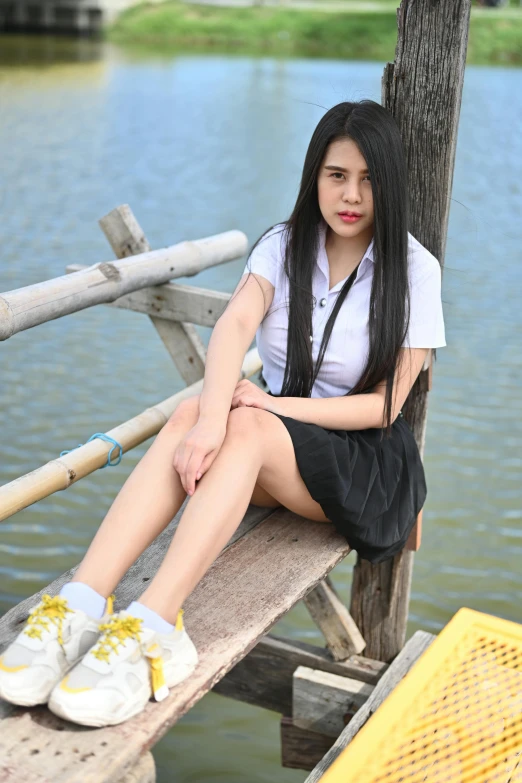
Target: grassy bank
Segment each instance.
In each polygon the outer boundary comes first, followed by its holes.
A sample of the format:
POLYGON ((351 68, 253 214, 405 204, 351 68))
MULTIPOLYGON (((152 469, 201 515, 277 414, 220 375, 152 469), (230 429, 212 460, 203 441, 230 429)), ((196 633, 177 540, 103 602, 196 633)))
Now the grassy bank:
MULTIPOLYGON (((225 7, 190 5, 170 0, 162 4, 138 6, 124 13, 109 32, 109 37, 119 43, 166 49, 268 54, 375 60, 393 60, 397 33, 395 11, 389 7, 376 11, 333 11, 308 10, 268 7, 225 7)), ((498 11, 473 13, 471 21, 467 63, 482 64, 522 64, 522 10, 507 9, 505 13, 498 11)))

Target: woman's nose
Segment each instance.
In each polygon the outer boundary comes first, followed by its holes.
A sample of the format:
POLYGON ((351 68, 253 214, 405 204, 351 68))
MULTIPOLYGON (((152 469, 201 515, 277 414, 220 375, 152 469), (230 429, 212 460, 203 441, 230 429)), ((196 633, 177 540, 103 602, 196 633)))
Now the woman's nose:
POLYGON ((357 183, 347 183, 344 194, 344 200, 351 203, 360 203, 361 199, 361 195, 360 190, 357 183))

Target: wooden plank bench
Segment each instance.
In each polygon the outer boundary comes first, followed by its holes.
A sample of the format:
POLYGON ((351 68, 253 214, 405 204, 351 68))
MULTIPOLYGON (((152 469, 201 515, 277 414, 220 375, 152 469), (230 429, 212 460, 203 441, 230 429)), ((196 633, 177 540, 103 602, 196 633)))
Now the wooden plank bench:
MULTIPOLYGON (((317 585, 350 551, 347 542, 328 524, 312 522, 284 509, 267 509, 251 506, 237 532, 184 605, 186 626, 199 651, 200 661, 193 676, 172 691, 162 703, 151 702, 141 714, 118 726, 99 729, 87 729, 62 721, 43 707, 19 709, 0 701, 0 783, 10 783, 23 780, 27 783, 93 783, 152 780, 151 759, 142 756, 183 715, 222 678, 291 607, 317 585), (139 762, 142 770, 138 778, 135 767, 139 762)), ((183 511, 183 506, 169 526, 135 563, 116 590, 116 610, 139 596, 157 569, 183 511)), ((72 569, 39 593, 15 607, 0 620, 0 645, 2 649, 18 633, 29 609, 45 591, 55 594, 76 569, 72 569)))

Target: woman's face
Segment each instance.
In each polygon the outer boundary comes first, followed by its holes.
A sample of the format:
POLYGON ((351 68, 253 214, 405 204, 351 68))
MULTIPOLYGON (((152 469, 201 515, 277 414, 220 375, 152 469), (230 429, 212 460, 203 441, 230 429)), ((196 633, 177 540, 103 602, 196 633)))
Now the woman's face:
POLYGON ((326 222, 336 234, 348 238, 352 238, 364 232, 371 234, 374 220, 373 195, 366 162, 355 142, 346 138, 332 142, 328 148, 318 175, 318 198, 320 211, 326 222), (350 220, 341 218, 341 213, 359 213, 359 218, 350 220))

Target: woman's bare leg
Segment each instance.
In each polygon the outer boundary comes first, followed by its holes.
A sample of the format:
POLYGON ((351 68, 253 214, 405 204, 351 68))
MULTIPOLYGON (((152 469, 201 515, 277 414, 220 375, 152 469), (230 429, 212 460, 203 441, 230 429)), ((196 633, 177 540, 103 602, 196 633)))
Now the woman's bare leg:
POLYGON ((122 577, 139 556, 169 523, 178 511, 187 496, 180 479, 172 463, 174 453, 182 437, 196 424, 199 414, 199 394, 181 403, 127 479, 97 532, 73 580, 86 583, 101 595, 106 597, 111 594, 122 577))
POLYGON ((319 521, 328 521, 319 505, 311 498, 298 471, 292 441, 286 428, 279 418, 269 412, 254 408, 243 407, 230 411, 225 439, 215 460, 198 484, 194 495, 190 498, 160 569, 139 601, 162 616, 166 620, 173 623, 184 601, 217 557, 241 522, 251 500, 256 483, 279 503, 304 516, 319 521))

